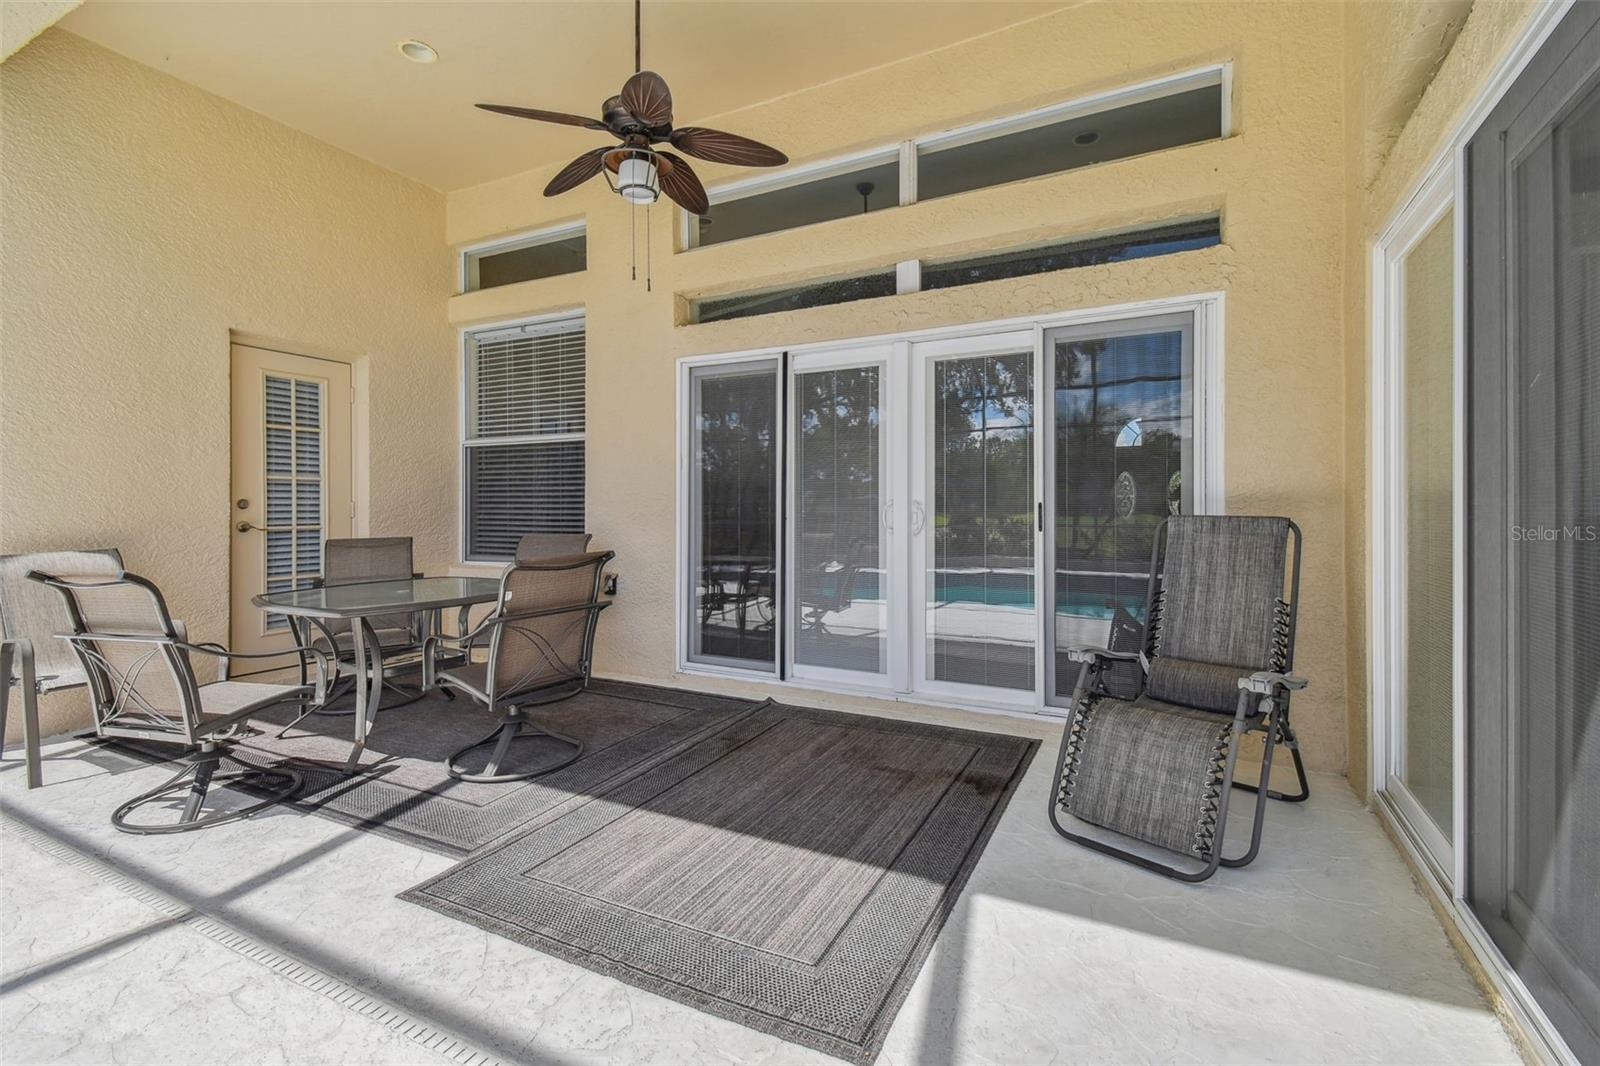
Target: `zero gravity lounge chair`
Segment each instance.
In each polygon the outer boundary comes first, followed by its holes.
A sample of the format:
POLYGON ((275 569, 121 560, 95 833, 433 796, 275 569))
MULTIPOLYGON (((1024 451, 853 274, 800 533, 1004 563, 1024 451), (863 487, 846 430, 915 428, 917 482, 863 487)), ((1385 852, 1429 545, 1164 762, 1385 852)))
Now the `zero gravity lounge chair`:
MULTIPOLYGON (((314 686, 229 681, 229 660, 280 658, 281 652, 239 653, 211 643, 189 643, 183 624, 172 619, 160 591, 149 580, 123 570, 112 574, 54 575, 33 570, 26 576, 56 589, 63 597, 72 632, 57 635, 70 642, 87 675, 97 736, 175 744, 191 749, 181 770, 161 785, 122 804, 111 817, 119 831, 140 834, 174 833, 234 821, 291 797, 300 790, 301 776, 292 770, 255 768, 238 762, 239 769, 218 773, 223 761, 237 762, 225 754, 225 741, 255 713, 283 701, 305 702, 313 698, 314 686), (239 807, 204 810, 211 784, 239 784, 258 801, 239 807), (134 811, 150 806, 174 806, 183 800, 176 822, 132 821, 134 811), (189 656, 200 654, 218 659, 218 681, 198 683, 189 656)), ((320 689, 326 674, 327 656, 317 650, 318 685, 320 689)))
POLYGON ((1287 518, 1240 516, 1182 516, 1166 519, 1157 530, 1152 554, 1143 649, 1131 653, 1081 646, 1066 653, 1080 668, 1049 803, 1050 822, 1067 839, 1176 879, 1201 882, 1222 866, 1244 866, 1259 852, 1266 797, 1294 802, 1308 798, 1309 788, 1297 742, 1289 723, 1290 696, 1307 682, 1292 675, 1301 539, 1298 527, 1287 518), (1230 793, 1235 788, 1259 793, 1249 847, 1238 857, 1222 856, 1230 793), (1164 863, 1109 841, 1084 835, 1063 824, 1062 813, 1188 857, 1183 866, 1164 863), (1240 737, 1257 729, 1265 734, 1259 785, 1234 781, 1240 737), (1291 750, 1300 790, 1291 796, 1269 789, 1273 752, 1280 742, 1291 750), (1112 694, 1103 683, 1111 666, 1137 663, 1140 682, 1135 691, 1112 694))

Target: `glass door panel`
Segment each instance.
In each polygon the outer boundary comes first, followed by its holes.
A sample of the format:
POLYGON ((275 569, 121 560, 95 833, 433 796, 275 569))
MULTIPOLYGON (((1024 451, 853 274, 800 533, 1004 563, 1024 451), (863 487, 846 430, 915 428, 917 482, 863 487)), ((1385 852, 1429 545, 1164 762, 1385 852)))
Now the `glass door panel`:
POLYGON ((1397 632, 1402 634, 1395 672, 1393 705, 1398 711, 1387 786, 1441 870, 1452 870, 1454 763, 1454 413, 1454 212, 1448 209, 1407 249, 1397 265, 1398 419, 1392 435, 1399 452, 1399 497, 1396 502, 1397 632))
POLYGON ((790 604, 787 615, 794 676, 873 683, 888 679, 890 575, 889 514, 891 371, 886 349, 837 353, 812 353, 793 359, 790 393, 790 604))
POLYGON ((1467 899, 1578 1062, 1600 1061, 1600 930, 1596 902, 1600 871, 1600 575, 1600 6, 1579 3, 1570 9, 1468 145, 1468 427, 1473 473, 1468 492, 1468 714, 1467 899))
POLYGON ((991 690, 1034 691, 1038 629, 1035 595, 1035 546, 1036 538, 1034 333, 1028 332, 913 346, 921 431, 914 480, 912 528, 917 541, 916 570, 922 601, 912 605, 919 618, 914 687, 935 690, 976 686, 991 690))
POLYGON ((1065 649, 1080 645, 1108 646, 1115 650, 1137 650, 1142 640, 1151 551, 1157 526, 1169 515, 1195 512, 1193 315, 1187 313, 1109 323, 1075 326, 1046 331, 1044 349, 1052 389, 1047 464, 1047 600, 1052 606, 1048 619, 1046 687, 1049 703, 1069 703, 1078 673, 1065 659, 1065 649))
POLYGON ((691 373, 690 550, 689 659, 696 662, 776 670, 779 412, 779 364, 774 360, 697 368, 691 373))

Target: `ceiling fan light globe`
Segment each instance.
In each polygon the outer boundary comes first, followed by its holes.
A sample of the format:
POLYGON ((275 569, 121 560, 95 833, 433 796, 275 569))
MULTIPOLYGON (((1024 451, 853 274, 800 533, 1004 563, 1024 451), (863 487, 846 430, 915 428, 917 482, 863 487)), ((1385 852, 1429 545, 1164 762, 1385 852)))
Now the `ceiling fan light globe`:
POLYGON ((647 205, 655 202, 660 196, 659 174, 653 159, 641 156, 631 156, 620 161, 617 172, 616 190, 623 199, 630 203, 647 205))

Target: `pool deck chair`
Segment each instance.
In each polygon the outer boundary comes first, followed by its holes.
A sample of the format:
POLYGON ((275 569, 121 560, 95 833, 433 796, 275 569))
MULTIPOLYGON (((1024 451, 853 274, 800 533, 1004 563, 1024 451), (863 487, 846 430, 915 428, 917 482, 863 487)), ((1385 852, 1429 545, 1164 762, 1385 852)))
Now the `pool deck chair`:
POLYGON ((440 686, 457 689, 503 718, 491 734, 449 756, 447 767, 450 777, 478 782, 514 781, 547 774, 575 761, 584 751, 580 741, 541 729, 526 715, 529 708, 575 696, 587 686, 590 676, 595 631, 599 613, 610 604, 599 596, 604 569, 615 553, 599 551, 516 564, 503 573, 497 610, 461 639, 468 656, 478 645, 487 645, 487 661, 466 663, 438 674, 440 686), (532 761, 511 772, 504 769, 514 741, 538 741, 532 761), (462 764, 470 752, 493 745, 482 770, 463 769, 462 764))
POLYGON ((30 570, 112 575, 122 570, 122 560, 116 549, 87 549, 0 556, 0 739, 4 734, 9 712, 11 685, 19 686, 23 715, 23 741, 28 789, 42 785, 42 764, 39 747, 38 695, 87 684, 87 679, 71 646, 54 635, 68 628, 70 623, 58 594, 25 578, 30 570))
MULTIPOLYGON (((76 651, 90 686, 97 736, 176 744, 187 749, 184 768, 163 784, 120 805, 110 820, 119 831, 137 834, 162 834, 194 830, 240 819, 297 794, 302 777, 295 771, 249 767, 225 754, 226 739, 258 711, 285 701, 305 702, 313 698, 313 686, 231 681, 228 677, 229 660, 279 658, 281 652, 239 653, 211 643, 189 643, 183 624, 172 619, 158 587, 145 578, 122 570, 114 574, 52 574, 33 570, 27 576, 57 590, 63 599, 72 632, 60 634, 76 651), (205 803, 212 784, 238 784, 256 803, 205 811, 205 803), (189 658, 195 653, 218 659, 218 681, 198 683, 189 658), (135 821, 130 816, 145 806, 174 808, 182 801, 175 821, 135 821), (218 772, 225 758, 240 769, 218 772)), ((327 669, 327 656, 316 651, 320 685, 327 669)))
POLYGON ((1156 531, 1146 603, 1144 646, 1136 652, 1084 647, 1069 649, 1068 659, 1081 664, 1048 807, 1051 824, 1068 840, 1176 879, 1195 882, 1209 878, 1219 866, 1242 866, 1254 860, 1260 848, 1266 798, 1294 802, 1309 798, 1309 787, 1297 741, 1289 723, 1290 697, 1307 683, 1292 674, 1301 548, 1300 529, 1287 518, 1244 516, 1183 516, 1166 519, 1156 531), (1238 857, 1223 856, 1230 793, 1236 788, 1258 793, 1249 847, 1238 857), (1063 814, 1188 857, 1183 865, 1169 864, 1111 842, 1081 834, 1063 823, 1063 814), (1266 734, 1258 785, 1234 781, 1240 737, 1256 729, 1266 734), (1290 749, 1299 783, 1298 793, 1285 794, 1269 789, 1274 750, 1281 743, 1290 749), (1117 698, 1102 684, 1110 665, 1136 663, 1141 683, 1129 698, 1117 698))

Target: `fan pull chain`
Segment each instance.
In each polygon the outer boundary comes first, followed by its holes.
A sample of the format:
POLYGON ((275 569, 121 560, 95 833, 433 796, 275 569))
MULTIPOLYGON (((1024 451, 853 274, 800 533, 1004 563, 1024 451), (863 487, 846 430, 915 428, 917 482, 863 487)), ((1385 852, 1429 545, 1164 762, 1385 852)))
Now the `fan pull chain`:
POLYGON ((637 277, 636 217, 637 205, 629 203, 630 215, 630 250, 631 280, 636 281, 637 277))
POLYGON ((651 292, 652 280, 651 237, 650 205, 646 204, 646 242, 647 246, 646 269, 646 278, 647 292, 651 292))

